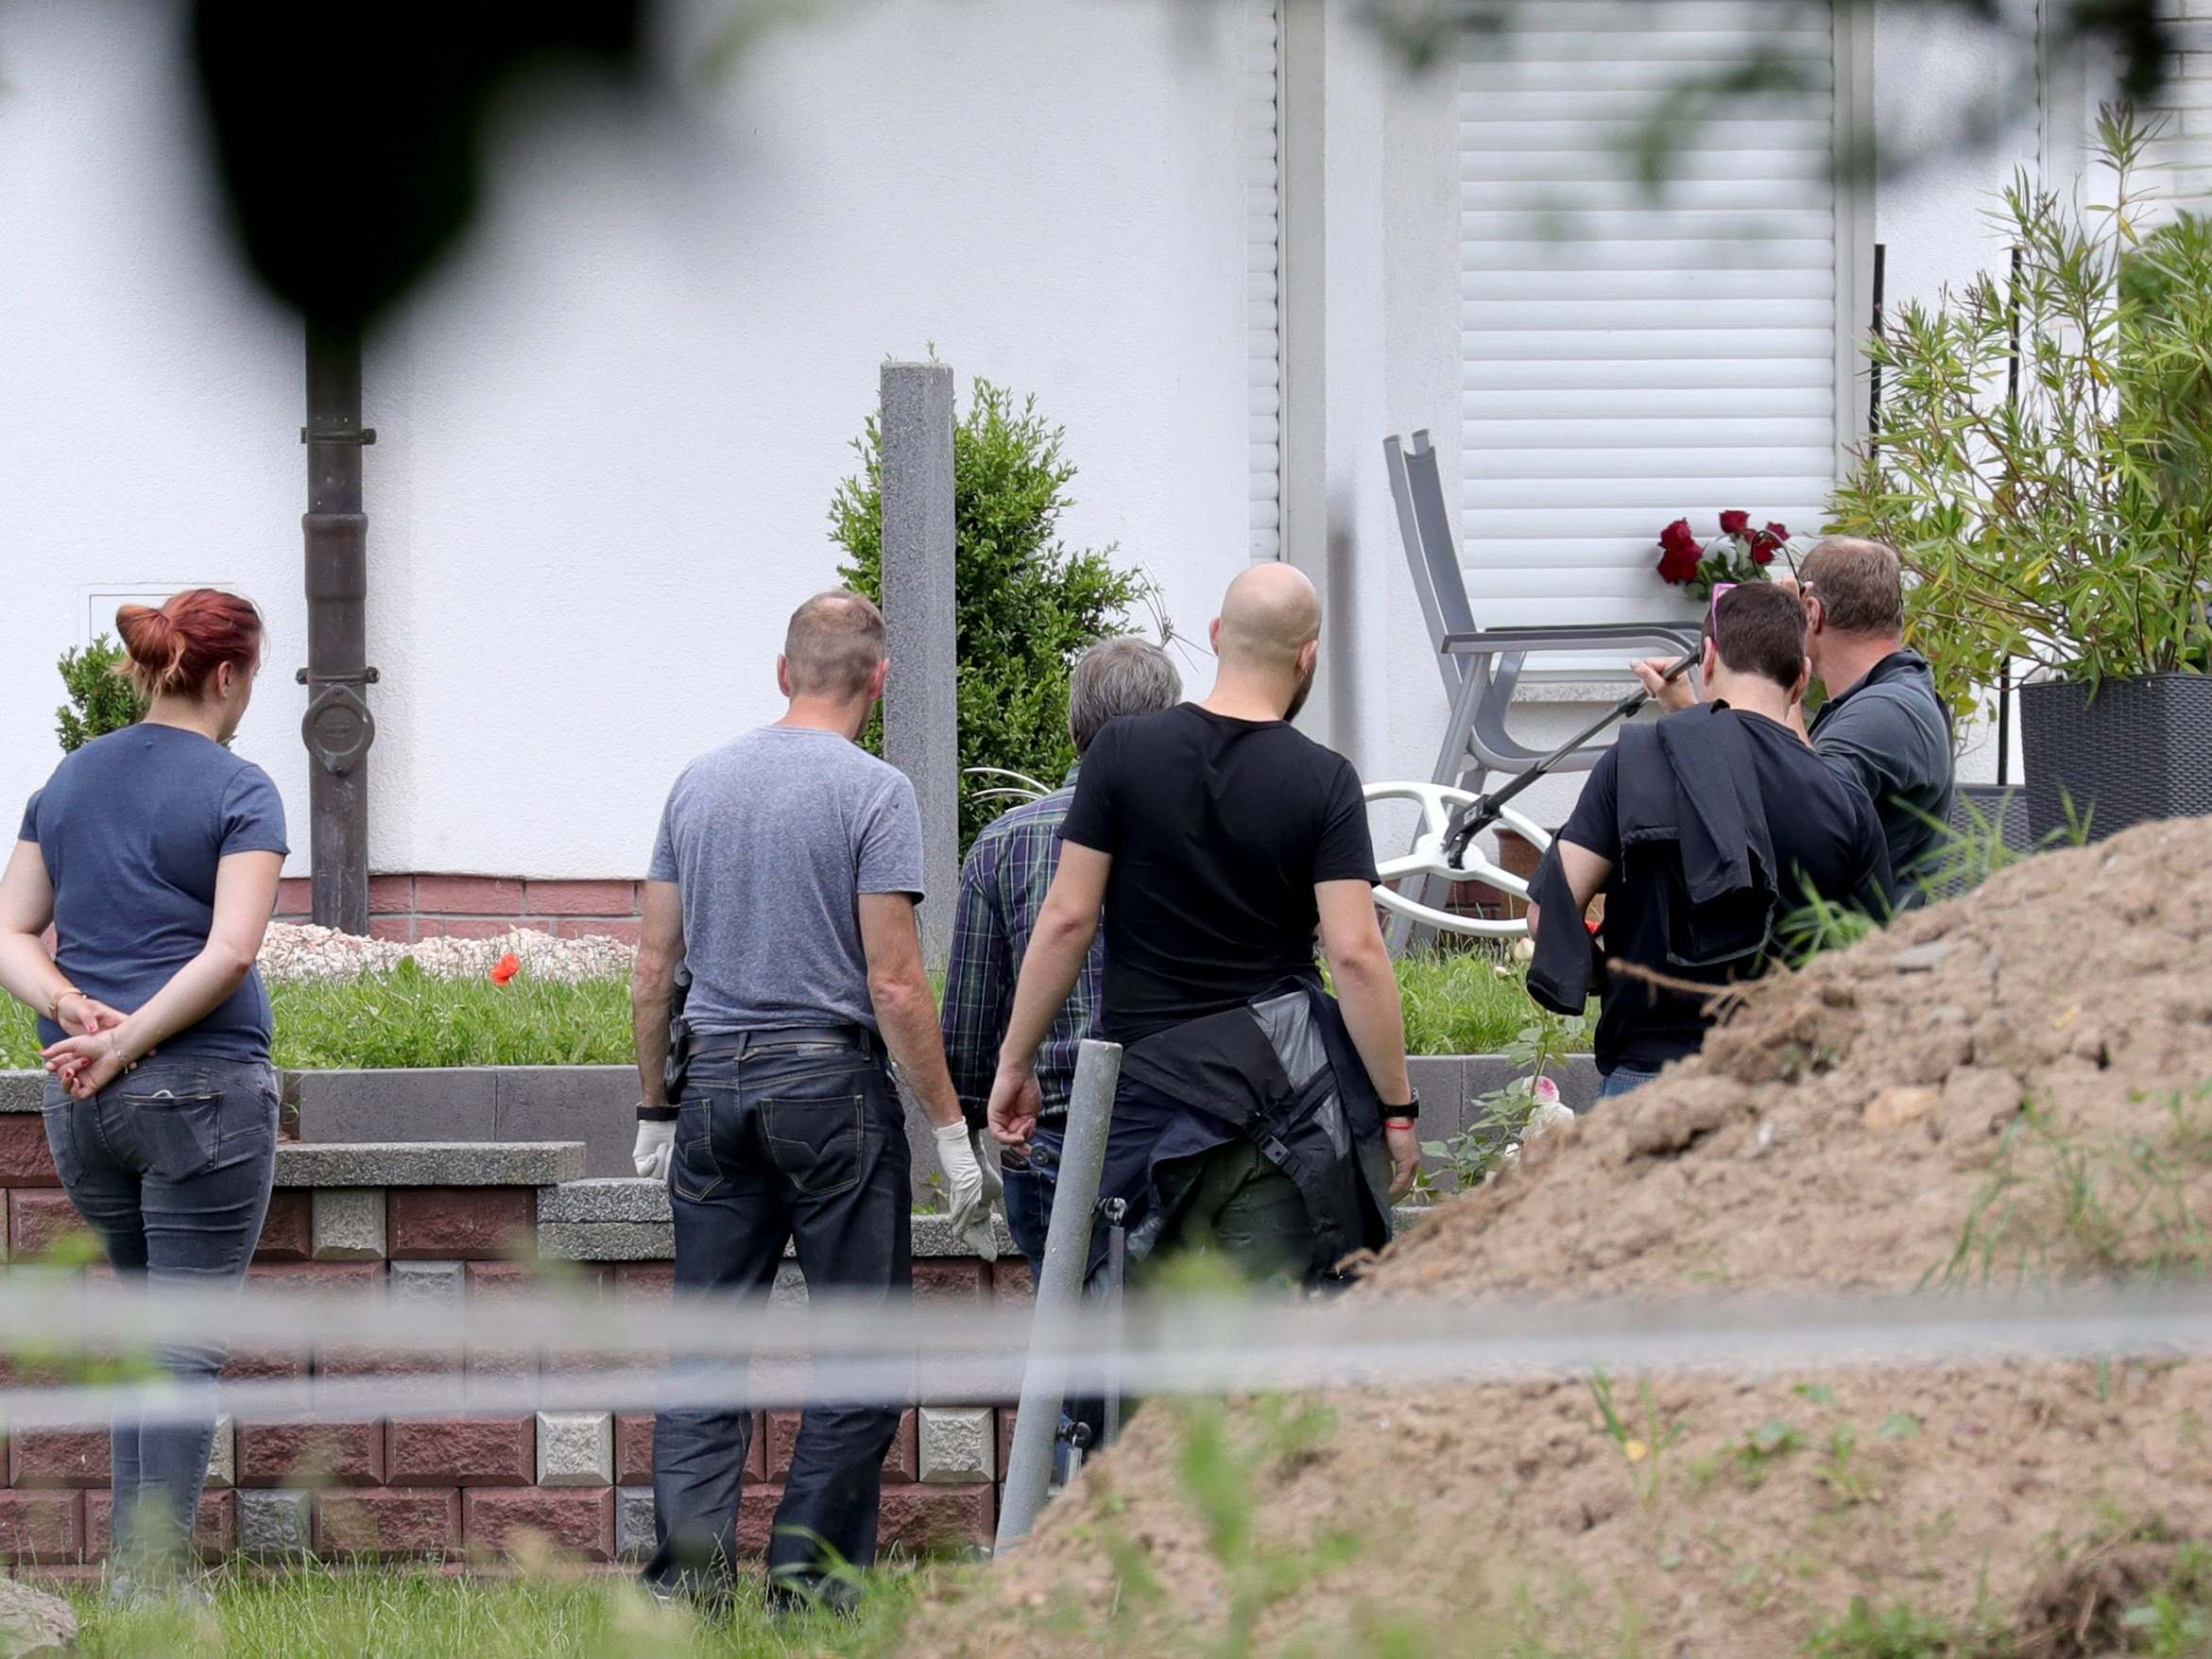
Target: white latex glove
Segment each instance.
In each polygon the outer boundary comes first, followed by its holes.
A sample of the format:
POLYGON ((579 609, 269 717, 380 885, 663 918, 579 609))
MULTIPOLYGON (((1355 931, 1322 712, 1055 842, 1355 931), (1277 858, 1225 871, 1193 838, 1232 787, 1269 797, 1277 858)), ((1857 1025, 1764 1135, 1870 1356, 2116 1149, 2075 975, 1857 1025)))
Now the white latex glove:
POLYGON ((669 1176, 677 1128, 676 1122, 641 1120, 633 1151, 633 1163, 639 1176, 665 1182, 669 1176))
POLYGON ((995 1261, 998 1253, 992 1221, 994 1207, 1002 1199, 1003 1186, 995 1170, 979 1158, 964 1120, 935 1128, 938 1158, 950 1193, 952 1224, 977 1256, 987 1261, 995 1261))

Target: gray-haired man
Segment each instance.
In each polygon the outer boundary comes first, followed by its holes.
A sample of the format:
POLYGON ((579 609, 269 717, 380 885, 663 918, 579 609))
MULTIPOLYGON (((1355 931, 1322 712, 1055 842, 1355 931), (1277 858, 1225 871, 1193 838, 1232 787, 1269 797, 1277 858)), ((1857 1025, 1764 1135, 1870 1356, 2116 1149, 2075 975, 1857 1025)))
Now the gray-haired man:
MULTIPOLYGON (((1060 837, 1085 751, 1112 718, 1165 710, 1181 697, 1179 674, 1162 648, 1140 637, 1121 637, 1094 645, 1078 658, 1071 678, 1069 724, 1078 761, 1058 790, 1001 815, 977 836, 964 867, 943 1009, 943 1037, 954 1085, 972 1121, 981 1125, 1011 1010, 1015 985, 1035 923, 1059 862, 1060 837)), ((1004 1172, 1004 1206, 1009 1232, 1034 1269, 1041 1263, 1072 1075, 1080 1041, 1096 1034, 1104 951, 1103 940, 1094 938, 1077 983, 1038 1053, 1037 1070, 1043 1107, 1025 1157, 1008 1154, 1004 1172)))

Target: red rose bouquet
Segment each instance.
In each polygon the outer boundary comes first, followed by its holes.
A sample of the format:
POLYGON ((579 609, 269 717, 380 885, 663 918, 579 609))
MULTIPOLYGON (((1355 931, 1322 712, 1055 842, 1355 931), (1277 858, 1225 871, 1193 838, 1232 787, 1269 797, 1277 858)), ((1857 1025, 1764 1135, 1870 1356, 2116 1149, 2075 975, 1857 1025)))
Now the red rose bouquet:
POLYGON ((1768 580, 1768 567, 1790 543, 1790 532, 1784 524, 1771 522, 1762 528, 1752 528, 1748 512, 1732 509, 1719 514, 1720 534, 1708 539, 1700 539, 1686 517, 1669 523, 1658 536, 1657 573, 1665 583, 1682 588, 1700 600, 1708 600, 1715 585, 1768 580))

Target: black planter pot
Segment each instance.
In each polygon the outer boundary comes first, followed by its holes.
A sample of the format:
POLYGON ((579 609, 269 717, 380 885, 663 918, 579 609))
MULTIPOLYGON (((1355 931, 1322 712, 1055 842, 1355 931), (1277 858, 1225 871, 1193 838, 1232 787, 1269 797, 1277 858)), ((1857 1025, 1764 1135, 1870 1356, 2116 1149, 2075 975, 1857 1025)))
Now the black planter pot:
MULTIPOLYGON (((2015 785, 1961 784, 1956 787, 1949 826, 1960 837, 1981 838, 1996 830, 2009 850, 2025 856, 2035 845, 2029 830, 2025 790, 2015 785)), ((1980 864, 1978 859, 1938 863, 1944 878, 1930 883, 1929 898, 1935 902, 1960 897, 1977 883, 1983 871, 1963 866, 1980 864)))
POLYGON ((2212 675, 2165 673, 2130 679, 2106 680, 2092 693, 2083 683, 2054 681, 2025 684, 2017 691, 2025 761, 2029 829, 2038 845, 2086 816, 2092 840, 2101 840, 2142 822, 2170 817, 2212 814, 2212 675))

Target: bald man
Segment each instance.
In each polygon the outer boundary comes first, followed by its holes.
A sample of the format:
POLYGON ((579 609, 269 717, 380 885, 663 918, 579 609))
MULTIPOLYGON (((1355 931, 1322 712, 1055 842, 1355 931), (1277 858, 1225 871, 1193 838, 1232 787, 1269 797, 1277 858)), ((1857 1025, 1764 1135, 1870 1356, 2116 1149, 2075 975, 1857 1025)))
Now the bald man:
POLYGON ((1231 584, 1210 633, 1219 663, 1208 699, 1109 723, 1091 743, 1066 821, 1061 864, 1030 939, 990 1100, 991 1129, 1012 1158, 1022 1157, 1038 1108, 1035 1056, 1105 917, 1102 1035, 1125 1048, 1101 1198, 1124 1200, 1133 1261, 1179 1246, 1212 1245, 1256 1280, 1326 1283, 1346 1255, 1387 1240, 1390 1199, 1409 1188, 1418 1156, 1398 991, 1371 901, 1376 874, 1360 781, 1348 761, 1291 727, 1313 683, 1322 609, 1311 583, 1289 565, 1250 568, 1231 584), (1325 995, 1314 957, 1317 934, 1337 995, 1325 995))

